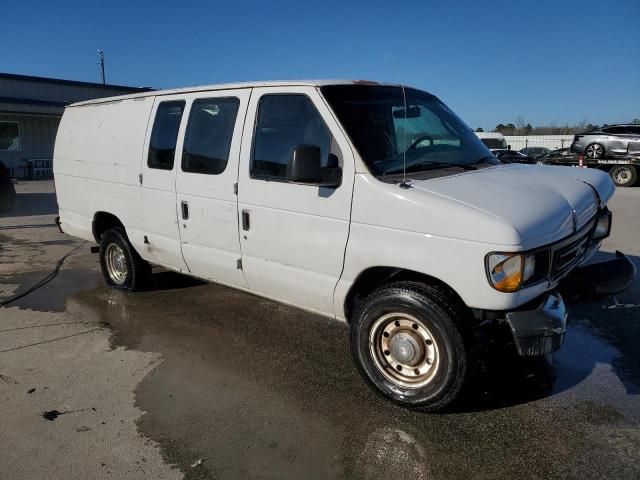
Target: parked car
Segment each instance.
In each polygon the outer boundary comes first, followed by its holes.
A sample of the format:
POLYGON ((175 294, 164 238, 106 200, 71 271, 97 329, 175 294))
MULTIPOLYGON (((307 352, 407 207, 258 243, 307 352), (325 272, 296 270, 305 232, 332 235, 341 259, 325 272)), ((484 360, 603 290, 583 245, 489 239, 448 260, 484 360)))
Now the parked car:
POLYGON ((618 124, 595 129, 575 136, 570 150, 579 154, 584 154, 586 158, 597 159, 601 159, 610 156, 616 156, 633 155, 640 156, 640 125, 628 124, 618 124))
MULTIPOLYGON (((611 293, 627 288, 635 273, 633 265, 624 255, 601 265, 599 277, 582 267, 609 233, 611 215, 606 206, 615 189, 609 176, 596 170, 565 168, 549 169, 499 163, 472 131, 437 97, 413 88, 359 81, 304 82, 299 81, 236 84, 151 92, 78 103, 65 108, 57 134, 54 165, 60 229, 73 236, 99 243, 100 264, 106 283, 117 289, 134 290, 146 287, 153 264, 244 290, 348 323, 353 358, 364 379, 381 395, 405 407, 434 411, 444 408, 457 397, 478 364, 479 338, 490 336, 525 356, 546 355, 562 346, 568 312, 558 290, 567 276, 588 295, 611 293)), ((264 317, 239 321, 266 321, 264 317)))
MULTIPOLYGON (((571 166, 579 164, 579 155, 573 152, 568 148, 560 148, 562 149, 551 150, 546 153, 541 155, 534 160, 540 164, 547 164, 571 166)), ((586 158, 584 162, 587 162, 586 158)))
POLYGON ((497 149, 492 152, 499 160, 511 163, 517 163, 530 164, 535 162, 532 158, 520 152, 507 149, 497 149))
POLYGON ((519 152, 533 159, 534 159, 551 151, 551 149, 544 147, 526 147, 520 150, 519 151, 519 152))
POLYGON ((7 212, 13 210, 15 201, 16 193, 9 171, 1 161, 0 163, 0 212, 7 212))

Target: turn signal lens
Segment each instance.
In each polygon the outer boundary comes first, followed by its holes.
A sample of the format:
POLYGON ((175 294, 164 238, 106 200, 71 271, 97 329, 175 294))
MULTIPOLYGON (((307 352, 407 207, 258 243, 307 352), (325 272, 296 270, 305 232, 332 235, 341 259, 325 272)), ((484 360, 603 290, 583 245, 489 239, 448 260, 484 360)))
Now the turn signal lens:
POLYGON ((536 255, 530 255, 524 258, 523 283, 527 281, 532 278, 535 272, 536 264, 536 255))
POLYGON ((611 228, 611 219, 612 221, 611 211, 606 210, 598 217, 595 229, 593 235, 593 240, 600 240, 609 236, 611 228))
POLYGON ((494 287, 501 292, 514 292, 518 290, 523 282, 524 264, 523 257, 520 255, 492 254, 488 260, 488 265, 490 278, 494 287))

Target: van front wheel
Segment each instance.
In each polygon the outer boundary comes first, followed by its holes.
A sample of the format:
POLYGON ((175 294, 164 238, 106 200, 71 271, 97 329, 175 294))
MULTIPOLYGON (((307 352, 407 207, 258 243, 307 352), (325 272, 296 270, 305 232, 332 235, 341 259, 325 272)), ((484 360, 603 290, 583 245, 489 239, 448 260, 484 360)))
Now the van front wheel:
POLYGON ((108 230, 101 236, 99 249, 101 269, 106 282, 111 286, 118 289, 134 291, 144 288, 148 283, 151 273, 150 265, 142 259, 134 249, 130 243, 124 232, 120 229, 113 228, 108 230))
POLYGON ((399 282, 378 288, 365 299, 355 313, 351 326, 351 348, 354 359, 365 380, 382 396, 404 407, 433 412, 444 409, 456 398, 462 389, 468 370, 469 356, 460 328, 462 315, 454 300, 443 289, 414 282, 399 282))

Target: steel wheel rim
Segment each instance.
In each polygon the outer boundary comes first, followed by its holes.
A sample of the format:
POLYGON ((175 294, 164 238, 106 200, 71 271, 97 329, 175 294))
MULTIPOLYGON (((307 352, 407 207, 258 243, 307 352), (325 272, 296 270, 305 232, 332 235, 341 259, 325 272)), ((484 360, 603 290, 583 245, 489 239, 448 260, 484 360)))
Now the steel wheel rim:
POLYGON ((121 247, 114 243, 112 243, 107 246, 105 253, 105 261, 107 269, 107 272, 110 278, 115 284, 120 285, 124 284, 126 280, 128 272, 126 257, 121 247))
POLYGON ((369 339, 370 352, 375 365, 384 377, 399 386, 410 388, 420 388, 432 381, 438 370, 440 362, 440 355, 438 346, 432 333, 422 321, 409 314, 396 312, 384 315, 376 320, 370 332, 369 339))
POLYGON ((625 184, 629 182, 631 178, 631 173, 629 169, 624 167, 618 167, 614 173, 614 176, 617 183, 621 184, 625 184))
POLYGON ((587 148, 587 152, 586 153, 589 158, 599 158, 601 155, 602 151, 602 147, 599 145, 592 145, 587 148))

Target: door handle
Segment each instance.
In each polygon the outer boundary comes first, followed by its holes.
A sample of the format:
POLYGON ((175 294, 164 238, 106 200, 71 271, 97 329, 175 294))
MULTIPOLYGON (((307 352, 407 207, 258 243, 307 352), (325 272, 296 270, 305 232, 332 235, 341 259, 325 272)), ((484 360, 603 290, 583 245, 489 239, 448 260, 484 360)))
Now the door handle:
POLYGON ((189 213, 188 202, 186 201, 182 201, 181 204, 182 219, 186 221, 189 217, 189 213))
POLYGON ((249 211, 245 210, 242 210, 242 227, 244 231, 249 231, 250 229, 250 216, 249 211))

